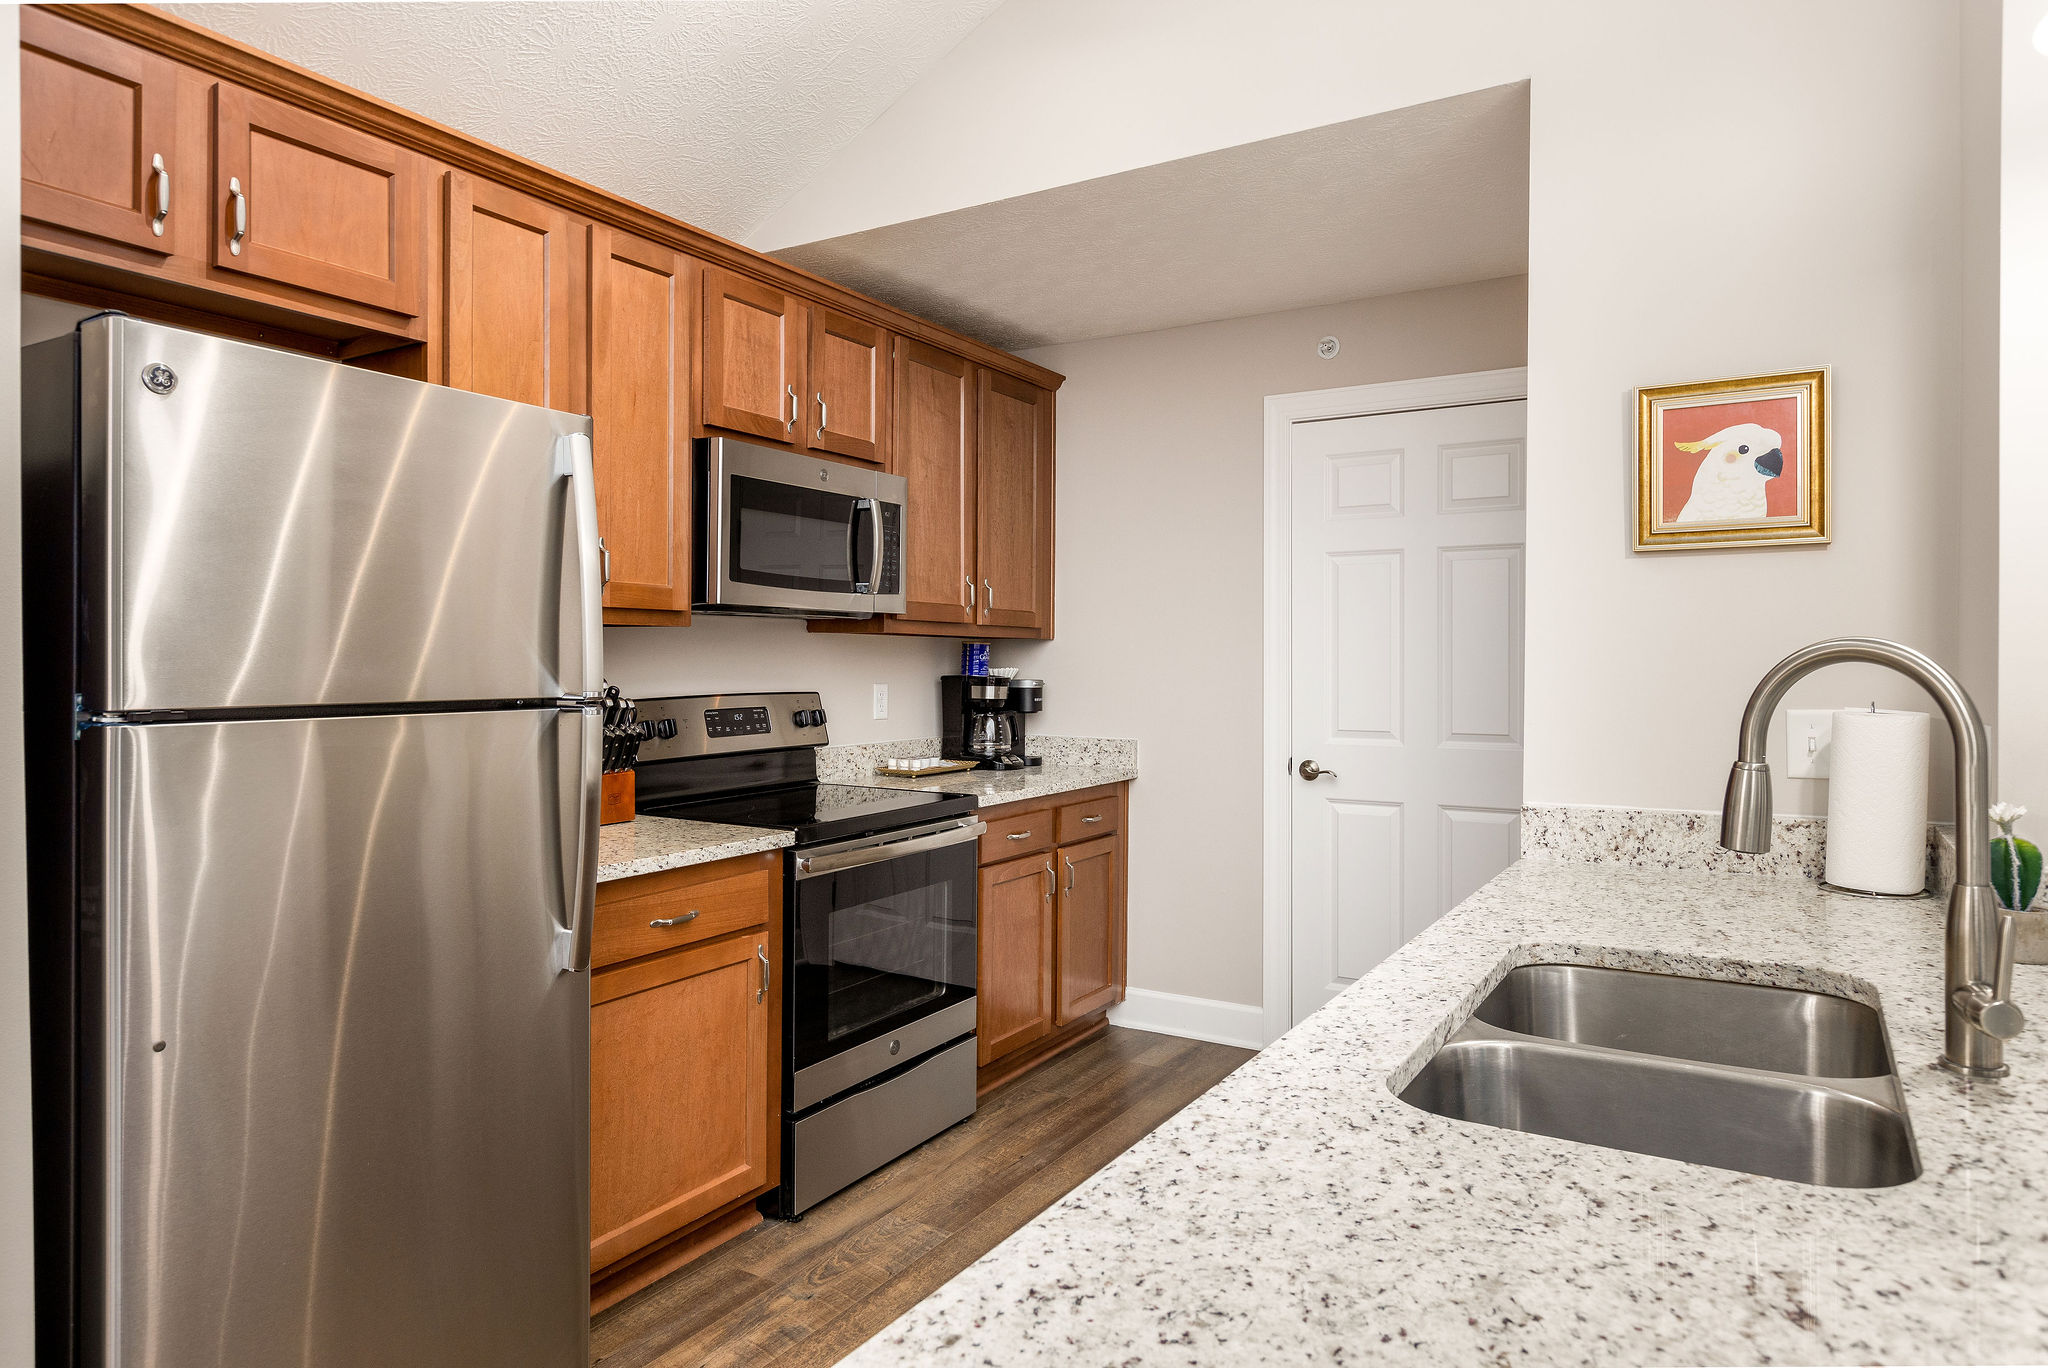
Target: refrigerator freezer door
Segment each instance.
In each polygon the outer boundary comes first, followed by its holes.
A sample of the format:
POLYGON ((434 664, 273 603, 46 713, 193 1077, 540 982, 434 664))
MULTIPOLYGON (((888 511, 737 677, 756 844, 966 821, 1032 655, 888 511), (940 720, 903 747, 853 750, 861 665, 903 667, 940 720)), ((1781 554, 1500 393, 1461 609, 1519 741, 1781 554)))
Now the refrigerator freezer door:
POLYGON ((595 694, 594 545, 594 494, 567 438, 590 433, 589 419, 124 318, 104 316, 80 326, 79 426, 82 688, 89 712, 353 706, 595 694))
POLYGON ((595 797, 581 792, 583 760, 601 733, 592 711, 529 710, 113 727, 88 732, 87 753, 103 755, 104 818, 81 833, 106 893, 104 1073, 110 1081, 104 1223, 104 1293, 111 1364, 288 1364, 328 1368, 583 1368, 588 1326, 588 977, 561 970, 590 874, 572 867, 595 840, 595 797))

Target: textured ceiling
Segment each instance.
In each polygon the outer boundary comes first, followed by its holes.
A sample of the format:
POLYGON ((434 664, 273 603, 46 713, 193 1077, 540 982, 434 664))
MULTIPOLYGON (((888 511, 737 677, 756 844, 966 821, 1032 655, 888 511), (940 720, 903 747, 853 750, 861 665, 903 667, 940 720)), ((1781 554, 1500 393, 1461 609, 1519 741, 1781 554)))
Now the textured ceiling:
POLYGON ((392 3, 168 4, 178 15, 585 181, 725 236, 739 238, 805 184, 829 156, 877 117, 1002 0, 575 0, 485 0, 479 3, 392 3))
POLYGON ((1528 87, 1522 82, 775 252, 778 257, 1011 350, 1110 336, 1526 273, 1528 209, 1528 87))

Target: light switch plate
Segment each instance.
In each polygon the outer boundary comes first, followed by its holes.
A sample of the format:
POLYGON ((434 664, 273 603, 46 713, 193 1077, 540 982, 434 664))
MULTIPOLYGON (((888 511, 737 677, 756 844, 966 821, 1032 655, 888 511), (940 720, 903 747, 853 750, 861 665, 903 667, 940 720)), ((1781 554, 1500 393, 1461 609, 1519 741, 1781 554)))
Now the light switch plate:
POLYGON ((888 685, 881 683, 876 683, 873 687, 873 698, 872 717, 877 720, 888 718, 888 685))
POLYGON ((1833 710, 1795 710, 1787 712, 1788 744, 1786 774, 1792 778, 1825 779, 1830 776, 1831 734, 1833 710))

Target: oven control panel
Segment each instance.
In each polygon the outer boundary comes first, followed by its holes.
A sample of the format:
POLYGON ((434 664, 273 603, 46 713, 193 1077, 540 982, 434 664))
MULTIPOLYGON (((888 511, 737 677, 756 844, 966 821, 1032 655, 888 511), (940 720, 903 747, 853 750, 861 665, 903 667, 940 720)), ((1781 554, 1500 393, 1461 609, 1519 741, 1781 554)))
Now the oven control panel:
POLYGON ((638 718, 643 721, 673 720, 677 725, 674 737, 645 742, 638 753, 641 762, 827 745, 826 715, 816 692, 789 693, 714 695, 637 699, 638 718))
POLYGON ((752 707, 707 709, 703 715, 706 736, 712 738, 767 736, 772 732, 769 710, 765 705, 752 707))

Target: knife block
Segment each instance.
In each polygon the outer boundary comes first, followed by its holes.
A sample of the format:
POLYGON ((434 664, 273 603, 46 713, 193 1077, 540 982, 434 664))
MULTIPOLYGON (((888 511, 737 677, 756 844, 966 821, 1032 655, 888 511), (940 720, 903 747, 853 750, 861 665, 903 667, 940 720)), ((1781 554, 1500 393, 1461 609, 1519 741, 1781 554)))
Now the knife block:
POLYGON ((630 822, 635 819, 635 800, 636 786, 635 771, 631 768, 621 771, 604 773, 602 777, 600 825, 609 825, 630 822))

